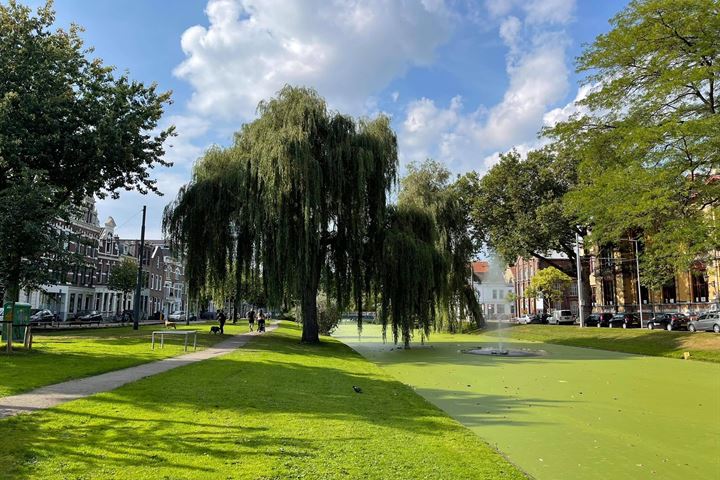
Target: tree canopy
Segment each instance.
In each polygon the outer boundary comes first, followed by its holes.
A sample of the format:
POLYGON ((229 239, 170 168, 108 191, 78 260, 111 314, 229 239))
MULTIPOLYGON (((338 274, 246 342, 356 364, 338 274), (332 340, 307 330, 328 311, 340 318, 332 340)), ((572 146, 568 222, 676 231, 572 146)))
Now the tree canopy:
POLYGON ((341 308, 352 298, 360 313, 363 305, 363 293, 376 276, 386 219, 386 198, 396 178, 397 158, 396 138, 386 117, 357 121, 345 115, 328 112, 325 102, 313 89, 286 86, 275 98, 259 103, 258 119, 242 126, 230 148, 210 150, 195 167, 192 180, 165 210, 164 225, 165 233, 185 250, 191 292, 195 292, 207 282, 227 275, 228 263, 237 263, 236 274, 255 272, 255 278, 261 278, 271 304, 280 305, 289 297, 300 301, 303 324, 303 342, 318 342, 316 298, 322 276, 328 283, 327 291, 333 291, 341 308))
POLYGON ((454 332, 457 326, 457 319, 469 314, 478 328, 484 326, 484 319, 474 291, 468 280, 470 273, 470 263, 476 250, 469 228, 470 222, 470 205, 465 190, 456 182, 450 182, 450 171, 441 163, 429 159, 421 163, 410 163, 407 168, 407 173, 401 180, 401 187, 398 197, 399 206, 413 206, 428 211, 435 223, 437 231, 436 243, 440 253, 444 258, 447 280, 441 283, 443 289, 439 298, 438 319, 441 327, 445 326, 454 332))
POLYGON ((572 284, 572 278, 562 271, 552 266, 540 270, 533 276, 526 291, 527 297, 538 297, 544 300, 543 305, 545 306, 548 300, 554 308, 562 298, 564 291, 572 284))
POLYGON ((118 76, 99 59, 91 59, 79 35, 81 28, 73 24, 68 31, 54 28, 55 17, 51 1, 39 8, 35 16, 29 8, 12 1, 0 5, 0 167, 0 209, 13 216, 0 220, 0 279, 9 300, 15 300, 21 286, 31 286, 46 281, 50 272, 49 263, 62 252, 61 236, 50 224, 56 219, 69 218, 71 205, 80 205, 87 196, 117 196, 120 189, 157 192, 156 180, 149 174, 155 166, 169 164, 163 160, 164 142, 174 133, 172 128, 153 134, 171 94, 157 92, 155 85, 148 86, 132 80, 125 74, 118 76))
POLYGON ((591 239, 600 244, 612 243, 629 236, 643 238, 645 249, 643 256, 644 278, 650 285, 660 285, 678 270, 688 268, 708 251, 718 247, 717 227, 713 220, 720 204, 720 184, 716 175, 720 162, 720 105, 717 94, 720 59, 720 6, 716 0, 634 0, 611 20, 612 29, 589 45, 578 60, 578 71, 587 74, 584 83, 590 94, 579 103, 578 113, 545 132, 557 149, 578 160, 578 185, 566 196, 566 210, 580 222, 592 227, 591 239))
POLYGON ((138 269, 138 263, 133 257, 125 257, 112 267, 108 282, 108 288, 112 290, 118 291, 123 293, 123 304, 128 293, 132 292, 135 288, 137 283, 138 269))

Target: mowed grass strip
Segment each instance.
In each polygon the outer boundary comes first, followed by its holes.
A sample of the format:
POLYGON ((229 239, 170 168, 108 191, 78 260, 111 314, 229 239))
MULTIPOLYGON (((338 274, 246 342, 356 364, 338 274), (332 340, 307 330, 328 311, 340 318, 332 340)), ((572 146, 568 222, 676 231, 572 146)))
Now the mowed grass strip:
MULTIPOLYGON (((73 379, 86 377, 183 354, 183 336, 166 336, 164 348, 151 349, 151 331, 165 329, 164 325, 146 325, 135 331, 130 327, 118 327, 35 333, 32 350, 17 349, 12 354, 0 353, 0 397, 24 392, 43 386, 73 379)), ((178 325, 178 329, 198 330, 198 350, 203 349, 227 338, 232 334, 247 332, 247 324, 226 325, 224 336, 210 334, 209 324, 178 325)))
POLYGON ((45 412, 0 420, 0 435, 4 440, 0 460, 7 478, 252 479, 514 479, 527 478, 478 437, 348 347, 330 338, 318 347, 299 344, 299 327, 285 322, 277 331, 252 340, 248 345, 231 354, 178 369, 45 412), (354 393, 353 384, 362 388, 362 393, 354 393))
POLYGON ((720 363, 720 335, 706 332, 691 333, 687 332, 668 332, 663 330, 602 328, 593 327, 581 328, 576 326, 538 325, 517 325, 498 328, 492 325, 480 332, 487 335, 556 344, 654 356, 683 358, 683 352, 690 352, 689 359, 720 363))

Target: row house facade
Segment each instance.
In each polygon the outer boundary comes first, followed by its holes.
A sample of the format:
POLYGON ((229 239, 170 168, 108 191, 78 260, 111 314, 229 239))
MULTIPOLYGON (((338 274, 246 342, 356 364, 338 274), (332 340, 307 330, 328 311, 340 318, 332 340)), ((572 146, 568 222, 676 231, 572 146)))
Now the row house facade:
MULTIPOLYGON (((88 198, 83 208, 70 222, 59 221, 53 226, 66 234, 68 240, 65 246, 68 252, 74 254, 72 265, 53 274, 53 284, 43 285, 41 289, 21 292, 20 301, 29 303, 32 308, 47 309, 56 314, 60 320, 69 320, 85 312, 97 311, 106 319, 112 319, 126 311, 132 311, 134 304, 134 291, 123 297, 123 293, 110 289, 109 284, 112 268, 126 257, 139 258, 139 240, 119 238, 115 231, 117 225, 111 216, 100 226, 94 201, 88 198)), ((159 318, 161 311, 166 314, 186 309, 187 299, 184 277, 184 266, 181 260, 174 257, 163 241, 146 241, 143 265, 143 282, 141 292, 141 318, 159 318), (165 288, 168 283, 173 288, 165 288)))

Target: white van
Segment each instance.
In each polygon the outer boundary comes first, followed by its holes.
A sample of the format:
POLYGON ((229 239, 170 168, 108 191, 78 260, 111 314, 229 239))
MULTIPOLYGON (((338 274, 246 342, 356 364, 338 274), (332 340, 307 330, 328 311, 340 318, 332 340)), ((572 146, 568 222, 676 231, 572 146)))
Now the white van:
POLYGON ((575 319, 570 310, 555 310, 552 314, 548 319, 549 324, 571 324, 575 323, 575 319))

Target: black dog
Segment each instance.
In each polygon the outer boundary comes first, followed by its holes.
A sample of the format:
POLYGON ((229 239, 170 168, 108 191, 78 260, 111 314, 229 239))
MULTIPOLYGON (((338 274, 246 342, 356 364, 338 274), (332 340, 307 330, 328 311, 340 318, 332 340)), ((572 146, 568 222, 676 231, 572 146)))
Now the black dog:
POLYGON ((210 329, 211 333, 214 334, 219 334, 221 330, 220 327, 216 326, 211 326, 210 329))

